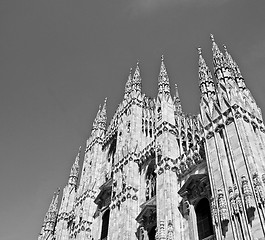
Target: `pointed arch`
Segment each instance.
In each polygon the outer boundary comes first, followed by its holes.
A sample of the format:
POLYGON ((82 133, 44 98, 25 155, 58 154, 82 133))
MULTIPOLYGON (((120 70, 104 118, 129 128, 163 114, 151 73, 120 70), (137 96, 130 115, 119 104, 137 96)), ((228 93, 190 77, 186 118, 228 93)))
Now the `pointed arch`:
POLYGON ((214 234, 213 229, 212 223, 210 206, 209 202, 207 198, 203 198, 196 204, 195 208, 197 223, 198 234, 199 240, 202 240, 214 234))

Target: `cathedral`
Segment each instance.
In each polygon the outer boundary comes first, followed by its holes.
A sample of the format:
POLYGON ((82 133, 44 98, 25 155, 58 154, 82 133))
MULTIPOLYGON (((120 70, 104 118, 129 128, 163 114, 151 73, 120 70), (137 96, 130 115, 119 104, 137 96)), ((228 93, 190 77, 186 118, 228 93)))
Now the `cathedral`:
POLYGON ((265 240, 265 128, 261 112, 247 86, 239 68, 225 46, 221 51, 211 34, 213 61, 213 70, 209 68, 202 54, 202 50, 198 47, 198 70, 199 88, 201 93, 199 114, 193 115, 183 112, 177 86, 173 97, 170 92, 170 83, 163 55, 158 79, 158 93, 156 98, 151 98, 142 93, 140 68, 138 62, 134 71, 130 71, 126 85, 123 99, 107 127, 107 102, 100 106, 93 123, 91 134, 86 143, 82 168, 80 162, 81 148, 78 152, 71 169, 68 182, 64 188, 59 202, 60 190, 54 194, 39 234, 38 240, 265 240))

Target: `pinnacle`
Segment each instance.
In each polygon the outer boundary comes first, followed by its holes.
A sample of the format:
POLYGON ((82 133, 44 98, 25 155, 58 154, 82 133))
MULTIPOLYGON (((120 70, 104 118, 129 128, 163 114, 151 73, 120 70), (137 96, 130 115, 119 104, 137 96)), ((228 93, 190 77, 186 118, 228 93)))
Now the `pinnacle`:
POLYGON ((213 34, 212 34, 210 34, 210 38, 214 44, 215 41, 214 36, 213 34))
POLYGON ((130 69, 127 81, 125 85, 125 95, 129 94, 131 90, 132 84, 132 68, 130 68, 130 69))
POLYGON ((223 47, 226 53, 228 53, 226 45, 223 44, 223 47))
POLYGON ((132 83, 133 89, 137 90, 135 91, 140 91, 141 89, 141 78, 140 73, 139 60, 137 60, 136 68, 134 73, 132 83))
POLYGON ((199 56, 199 64, 198 62, 199 68, 198 72, 199 76, 199 82, 200 90, 202 94, 202 95, 207 94, 207 96, 209 91, 210 93, 214 91, 214 84, 210 70, 207 65, 202 55, 202 51, 200 47, 196 50, 198 50, 199 56), (207 84, 205 83, 208 82, 207 84), (208 84, 211 83, 210 85, 208 84))
POLYGON ((133 78, 138 77, 136 76, 140 75, 140 69, 139 64, 139 60, 137 60, 136 67, 133 78))
POLYGON ((163 92, 167 94, 171 93, 170 92, 170 88, 169 79, 165 64, 164 59, 164 55, 162 55, 161 58, 161 63, 160 70, 158 78, 158 90, 159 94, 163 93, 163 92))
POLYGON ((107 99, 107 97, 105 97, 103 106, 101 112, 100 117, 105 117, 106 113, 107 99))
POLYGON ((80 146, 76 157, 75 160, 75 161, 72 166, 70 174, 70 178, 73 177, 78 177, 79 171, 79 163, 81 150, 81 146, 80 146))
POLYGON ((81 150, 81 146, 79 146, 78 155, 79 156, 80 156, 81 150))
POLYGON ((206 63, 202 55, 202 50, 200 47, 198 48, 197 49, 199 56, 199 70, 200 72, 200 68, 207 69, 208 67, 206 64, 206 63))
POLYGON ((215 41, 213 34, 210 34, 210 37, 212 41, 212 47, 213 57, 213 61, 214 69, 217 70, 219 68, 223 67, 226 63, 223 53, 221 52, 218 46, 215 41))
POLYGON ((166 67, 164 61, 164 57, 162 54, 161 59, 161 64, 159 76, 162 78, 164 76, 168 77, 166 67))
POLYGON ((225 59, 227 64, 230 68, 234 74, 234 76, 236 79, 236 81, 241 89, 245 89, 246 87, 245 83, 239 68, 237 64, 234 60, 231 55, 228 51, 226 45, 223 45, 223 47, 225 51, 225 59), (239 78, 239 82, 238 80, 239 78))

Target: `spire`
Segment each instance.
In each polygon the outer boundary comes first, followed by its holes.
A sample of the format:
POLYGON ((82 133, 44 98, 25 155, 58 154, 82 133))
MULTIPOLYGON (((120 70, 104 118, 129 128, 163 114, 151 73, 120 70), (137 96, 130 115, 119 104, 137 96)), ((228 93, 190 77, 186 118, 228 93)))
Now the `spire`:
POLYGON ((162 54, 161 58, 161 62, 160 71, 158 78, 158 94, 163 94, 161 93, 170 94, 170 88, 169 79, 166 68, 164 61, 164 57, 162 54))
POLYGON ((220 68, 225 67, 226 63, 223 53, 220 50, 214 39, 214 38, 213 34, 210 34, 210 37, 212 41, 212 45, 213 59, 213 63, 215 72, 220 68))
MULTIPOLYGON (((54 192, 52 199, 52 200, 49 206, 48 211, 46 214, 47 217, 49 212, 50 214, 53 210, 54 206, 54 204, 57 194, 57 192, 54 192)), ((46 221, 48 220, 47 218, 46 221)))
POLYGON ((56 192, 55 198, 53 204, 53 212, 56 212, 57 214, 58 210, 58 204, 59 200, 60 188, 57 188, 57 194, 56 192))
POLYGON ((198 48, 199 59, 198 63, 199 67, 198 73, 199 77, 199 85, 202 96, 206 96, 209 97, 215 95, 215 87, 211 72, 210 71, 202 55, 202 51, 201 48, 198 48))
POLYGON ((55 191, 54 194, 48 210, 45 217, 45 221, 46 225, 45 229, 48 230, 52 231, 55 223, 58 211, 58 201, 60 190, 60 188, 58 188, 56 193, 55 191))
POLYGON ((97 124, 98 122, 98 128, 105 130, 106 126, 107 116, 106 107, 107 109, 107 96, 104 101, 104 103, 100 113, 98 117, 97 124))
POLYGON ((71 184, 76 185, 78 177, 79 171, 79 163, 80 157, 81 147, 80 145, 78 152, 77 157, 76 155, 75 162, 73 164, 71 169, 68 183, 71 184))
POLYGON ((182 109, 181 102, 179 96, 178 88, 177 84, 175 84, 175 88, 176 94, 174 98, 174 102, 176 109, 176 113, 178 114, 182 113, 182 109))
POLYGON ((179 99, 179 95, 178 88, 177 84, 175 84, 175 90, 176 98, 179 99))
POLYGON ((227 63, 231 70, 234 76, 235 80, 237 83, 240 89, 242 90, 246 89, 246 87, 244 79, 236 62, 235 62, 230 54, 227 49, 226 45, 223 45, 223 47, 225 51, 225 58, 227 62, 227 63))
POLYGON ((137 91, 141 91, 141 79, 140 72, 139 61, 137 61, 136 69, 135 70, 132 81, 132 89, 136 90, 137 91))
POLYGON ((98 111, 94 120, 92 128, 92 133, 97 129, 98 125, 98 120, 100 115, 101 109, 101 105, 100 103, 98 111))
POLYGON ((132 88, 132 68, 130 68, 130 70, 129 74, 128 79, 125 86, 125 96, 126 96, 131 92, 132 88))

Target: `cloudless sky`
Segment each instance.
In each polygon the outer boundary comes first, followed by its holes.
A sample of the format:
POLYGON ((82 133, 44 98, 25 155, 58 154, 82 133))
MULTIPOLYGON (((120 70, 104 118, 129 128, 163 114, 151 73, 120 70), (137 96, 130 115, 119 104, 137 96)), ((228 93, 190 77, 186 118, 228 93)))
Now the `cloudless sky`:
POLYGON ((143 83, 143 92, 152 97, 157 95, 157 79, 160 63, 160 57, 163 53, 169 74, 173 93, 177 82, 184 110, 195 115, 199 112, 198 64, 197 47, 202 47, 204 57, 211 68, 212 64, 210 33, 214 34, 219 47, 224 43, 239 65, 248 86, 262 110, 265 111, 264 93, 265 89, 265 2, 261 0, 251 1, 237 0, 76 0, 0 0, 0 155, 1 159, 0 176, 0 240, 36 240, 54 191, 59 187, 63 188, 67 182, 71 166, 80 145, 84 146, 91 130, 92 123, 99 105, 108 97, 108 114, 109 120, 123 96, 125 84, 130 67, 134 67, 139 59, 143 83))

